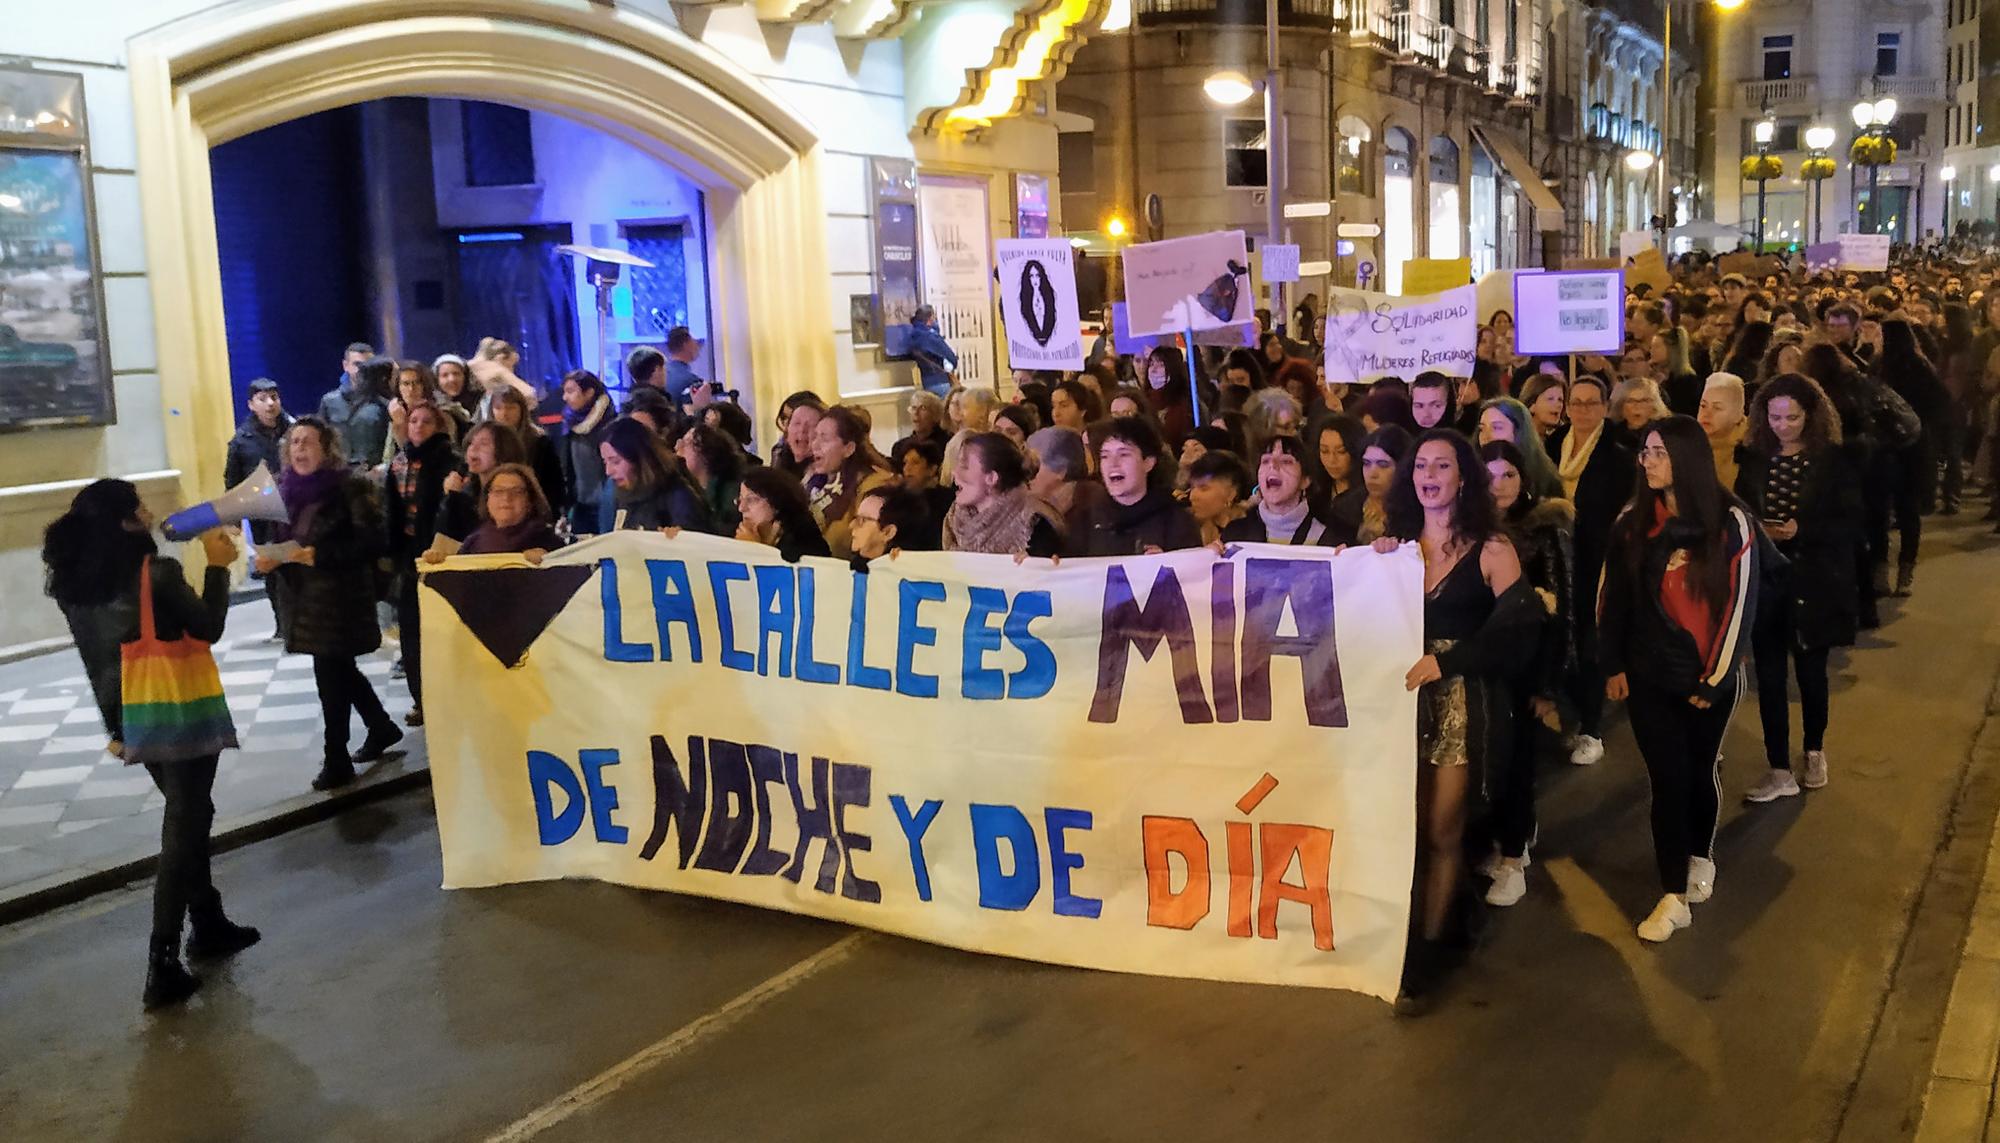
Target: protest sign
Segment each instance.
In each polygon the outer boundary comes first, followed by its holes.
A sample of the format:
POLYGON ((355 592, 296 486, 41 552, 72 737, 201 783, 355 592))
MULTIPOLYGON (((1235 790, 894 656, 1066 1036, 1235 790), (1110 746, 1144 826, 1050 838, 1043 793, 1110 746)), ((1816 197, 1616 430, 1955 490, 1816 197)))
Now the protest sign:
POLYGON ((551 554, 536 568, 515 557, 457 557, 423 578, 424 667, 446 685, 427 695, 429 749, 447 889, 580 877, 804 913, 986 953, 1149 974, 1353 989, 1387 999, 1396 994, 1405 940, 1414 840, 1415 702, 1402 677, 1422 653, 1422 564, 1412 545, 1393 553, 1245 545, 1225 559, 1206 549, 1118 560, 1015 561, 1005 556, 907 552, 858 574, 843 560, 782 561, 774 549, 707 535, 618 532, 551 554))
POLYGON ((1623 347, 1624 321, 1622 271, 1590 271, 1523 272, 1515 277, 1515 353, 1524 356, 1577 353, 1617 354, 1623 347))
POLYGON ((1261 247, 1262 265, 1262 277, 1268 283, 1291 283, 1300 280, 1300 247, 1296 245, 1280 244, 1268 244, 1261 247))
POLYGON ((1843 234, 1838 236, 1840 269, 1859 271, 1886 271, 1891 244, 1891 236, 1886 234, 1843 234))
POLYGON ((1050 239, 997 239, 996 257, 1000 279, 1000 297, 1010 367, 1017 369, 1081 369, 1085 358, 1074 276, 1073 249, 1066 238, 1050 239))
POLYGON ((1254 299, 1247 280, 1249 262, 1244 234, 1241 230, 1212 233, 1132 246, 1123 251, 1123 259, 1129 327, 1134 334, 1146 335, 1210 329, 1254 320, 1254 299))
POLYGON ((1642 284, 1650 286, 1655 295, 1665 291, 1671 286, 1672 280, 1663 256, 1657 248, 1649 245, 1628 258, 1624 283, 1628 289, 1642 284))
POLYGON ((1828 242, 1812 244, 1804 248, 1804 268, 1809 272, 1829 271, 1837 268, 1840 258, 1841 244, 1837 240, 1828 242))
POLYGON ((1649 230, 1628 230, 1619 233, 1619 258, 1628 262, 1641 251, 1649 248, 1655 249, 1653 232, 1649 230))
POLYGON ((1475 361, 1477 336, 1476 289, 1469 284, 1446 292, 1423 297, 1399 297, 1337 288, 1329 290, 1326 318, 1326 380, 1337 383, 1355 383, 1394 375, 1408 381, 1420 372, 1434 371, 1451 376, 1471 376, 1475 361))
MULTIPOLYGON (((1112 303, 1114 346, 1118 354, 1146 354, 1158 345, 1166 345, 1179 351, 1180 341, 1173 335, 1136 336, 1130 333, 1125 302, 1112 303)), ((1199 331, 1195 336, 1196 344, 1228 347, 1256 348, 1258 324, 1253 320, 1242 324, 1199 331)))
POLYGON ((1754 281, 1760 280, 1765 276, 1778 273, 1786 269, 1785 260, 1777 255, 1759 255, 1749 251, 1736 251, 1722 256, 1717 260, 1716 267, 1719 274, 1739 273, 1754 281))
POLYGON ((1402 290, 1401 296, 1413 298, 1441 292, 1472 284, 1470 258, 1442 259, 1418 258, 1407 260, 1404 264, 1401 284, 1402 290))

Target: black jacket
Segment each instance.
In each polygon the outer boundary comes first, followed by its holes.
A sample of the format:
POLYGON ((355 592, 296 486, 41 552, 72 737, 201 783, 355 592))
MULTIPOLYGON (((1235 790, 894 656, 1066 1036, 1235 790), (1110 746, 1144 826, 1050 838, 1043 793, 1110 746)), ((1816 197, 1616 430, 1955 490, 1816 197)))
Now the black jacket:
POLYGON ((331 497, 294 534, 298 544, 315 549, 314 564, 286 563, 275 570, 286 586, 279 596, 279 606, 286 612, 286 648, 290 653, 352 657, 372 652, 381 645, 375 608, 378 592, 377 562, 384 553, 387 539, 380 496, 373 480, 351 473, 331 497))
MULTIPOLYGON (((1575 513, 1573 548, 1577 595, 1585 599, 1594 598, 1614 522, 1631 496, 1637 468, 1636 454, 1622 430, 1606 421, 1598 443, 1583 470, 1572 502, 1575 513)), ((1547 451, 1559 470, 1563 446, 1572 427, 1565 423, 1547 437, 1547 451)))
POLYGON ((1151 546, 1167 552, 1201 546, 1201 530, 1191 515, 1167 492, 1152 488, 1135 505, 1123 505, 1108 496, 1085 503, 1078 497, 1083 509, 1071 526, 1066 554, 1074 557, 1138 555, 1151 546))
MULTIPOLYGON (((1776 546, 1790 565, 1780 573, 1766 577, 1769 586, 1759 608, 1788 611, 1797 645, 1809 649, 1851 645, 1856 638, 1858 615, 1856 548, 1863 540, 1864 511, 1859 476, 1851 459, 1838 446, 1815 451, 1800 498, 1797 536, 1776 546)), ((1764 515, 1770 460, 1769 454, 1746 448, 1741 457, 1736 491, 1759 517, 1769 523, 1783 523, 1764 515)))
MULTIPOLYGON (((267 430, 253 414, 245 419, 227 445, 223 483, 225 488, 232 488, 249 476, 261 462, 274 479, 281 474, 280 447, 283 436, 292 424, 292 418, 281 413, 276 425, 267 430)), ((278 525, 276 521, 252 520, 251 525, 251 539, 261 544, 274 536, 278 525)))
POLYGON ((571 505, 564 471, 557 444, 545 433, 538 431, 524 434, 522 440, 528 454, 530 468, 556 516, 561 517, 571 505))
POLYGON ((391 463, 385 484, 385 551, 400 565, 409 565, 430 546, 438 531, 441 508, 445 500, 444 483, 458 463, 452 442, 442 431, 414 449, 406 443, 391 463), (412 498, 405 498, 396 470, 406 465, 416 467, 417 473, 412 498))
POLYGON ((644 494, 630 495, 623 490, 615 490, 614 518, 609 522, 624 530, 655 531, 662 528, 673 527, 714 534, 718 529, 701 496, 688 482, 676 475, 669 478, 664 485, 644 494), (618 521, 615 512, 624 512, 623 522, 618 521))
MULTIPOLYGON (((114 739, 122 737, 122 644, 135 640, 139 634, 138 576, 134 574, 131 587, 107 603, 89 606, 64 606, 62 610, 74 638, 107 733, 114 739)), ((179 562, 169 557, 153 556, 151 570, 155 634, 166 642, 187 636, 211 644, 222 636, 229 606, 229 575, 227 567, 208 567, 204 574, 202 592, 198 597, 190 587, 179 562)))
POLYGON ((1524 697, 1536 696, 1552 698, 1561 693, 1564 678, 1576 661, 1575 592, 1572 531, 1575 511, 1567 500, 1551 499, 1539 502, 1520 519, 1506 523, 1522 567, 1523 576, 1542 602, 1544 615, 1534 659, 1524 676, 1524 697))
POLYGON ((1695 639, 1669 615, 1661 599, 1661 583, 1676 549, 1676 518, 1655 534, 1642 539, 1636 578, 1618 533, 1606 553, 1597 624, 1599 656, 1604 678, 1626 673, 1632 686, 1646 686, 1677 696, 1698 696, 1711 703, 1733 678, 1749 646, 1758 598, 1760 560, 1756 526, 1746 511, 1732 503, 1727 514, 1732 569, 1728 594, 1716 620, 1719 631, 1711 654, 1703 656, 1695 639))
POLYGON ((1219 536, 1224 543, 1257 543, 1274 542, 1305 546, 1334 546, 1342 541, 1338 538, 1334 525, 1330 524, 1318 510, 1309 510, 1303 522, 1287 540, 1270 540, 1266 523, 1256 507, 1252 506, 1246 513, 1223 528, 1219 536))

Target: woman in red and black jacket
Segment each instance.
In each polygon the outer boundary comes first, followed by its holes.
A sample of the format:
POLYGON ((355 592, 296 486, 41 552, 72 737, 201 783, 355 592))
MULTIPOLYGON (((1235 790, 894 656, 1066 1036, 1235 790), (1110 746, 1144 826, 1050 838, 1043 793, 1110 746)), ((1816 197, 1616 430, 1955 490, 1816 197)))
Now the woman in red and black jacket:
POLYGON ((1738 669, 1750 642, 1758 579, 1757 532, 1748 510, 1718 483, 1706 435, 1693 417, 1673 416, 1645 428, 1638 457, 1644 479, 1612 531, 1599 603, 1599 640, 1608 699, 1624 701, 1651 780, 1654 847, 1664 895, 1637 931, 1641 938, 1658 942, 1692 923, 1689 904, 1708 900, 1714 880, 1713 844, 1719 809, 1719 747, 1738 698, 1738 669))

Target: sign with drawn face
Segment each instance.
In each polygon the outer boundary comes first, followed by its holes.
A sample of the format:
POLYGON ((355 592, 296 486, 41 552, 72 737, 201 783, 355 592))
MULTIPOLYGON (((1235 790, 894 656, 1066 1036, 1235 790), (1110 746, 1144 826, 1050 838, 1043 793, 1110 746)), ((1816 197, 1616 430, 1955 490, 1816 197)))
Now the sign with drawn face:
POLYGON ((1425 371, 1460 377, 1470 376, 1474 365, 1477 334, 1475 287, 1466 285, 1450 290, 1420 297, 1397 297, 1355 290, 1335 289, 1328 291, 1325 372, 1329 383, 1362 383, 1390 375, 1408 380, 1425 371))
POLYGON ((1250 322, 1255 315, 1248 279, 1249 262, 1245 237, 1241 230, 1212 233, 1132 246, 1123 253, 1125 284, 1131 333, 1143 335, 1197 331, 1250 322))
POLYGON ((1018 369, 1082 369, 1085 360, 1074 274, 1074 252, 1067 239, 1001 239, 996 241, 1000 297, 1010 367, 1018 369))

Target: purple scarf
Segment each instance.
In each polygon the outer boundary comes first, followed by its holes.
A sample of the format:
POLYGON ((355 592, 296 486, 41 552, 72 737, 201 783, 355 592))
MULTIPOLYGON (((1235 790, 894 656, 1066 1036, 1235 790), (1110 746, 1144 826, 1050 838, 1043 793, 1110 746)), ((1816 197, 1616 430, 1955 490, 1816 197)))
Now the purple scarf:
POLYGON ((343 468, 327 465, 310 474, 301 475, 288 466, 278 479, 279 492, 290 519, 290 524, 280 529, 280 540, 294 539, 306 533, 318 509, 337 492, 346 474, 343 468))

